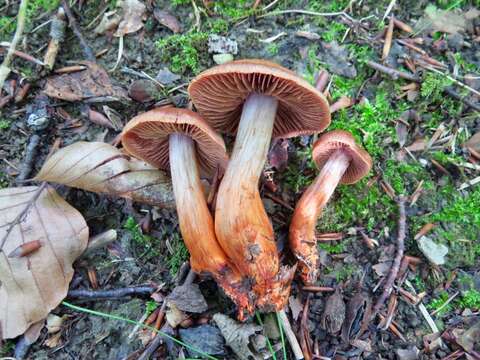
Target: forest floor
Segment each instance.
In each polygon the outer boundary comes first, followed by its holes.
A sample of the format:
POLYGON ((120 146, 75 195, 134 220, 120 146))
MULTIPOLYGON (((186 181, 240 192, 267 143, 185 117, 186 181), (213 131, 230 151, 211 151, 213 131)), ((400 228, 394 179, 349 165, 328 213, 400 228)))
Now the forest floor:
MULTIPOLYGON (((145 17, 136 17, 131 0, 120 10, 120 0, 77 1, 71 7, 84 39, 114 84, 130 92, 129 100, 90 103, 84 99, 70 100, 61 96, 45 98, 43 92, 50 74, 43 67, 16 56, 0 102, 0 188, 14 187, 25 157, 27 145, 34 133, 41 139, 29 177, 37 174, 56 139, 60 139, 62 148, 79 140, 113 142, 120 132, 91 119, 90 109, 123 123, 156 105, 188 106, 187 84, 197 73, 225 60, 249 58, 268 59, 289 68, 315 85, 322 69, 330 74, 325 92, 331 104, 343 97, 350 104, 334 112, 329 129, 349 130, 374 159, 371 174, 356 184, 339 186, 318 222, 320 261, 320 276, 315 288, 306 289, 295 279, 286 313, 307 359, 480 359, 480 89, 480 4, 478 0, 396 1, 261 1, 255 8, 253 0, 228 1, 144 0, 145 17), (403 262, 391 294, 372 319, 369 311, 380 296, 397 250, 399 210, 396 200, 401 194, 406 197, 406 233, 403 262), (123 16, 130 11, 138 30, 119 38, 112 29, 97 28, 104 14, 114 10, 123 16), (48 111, 47 124, 42 128, 31 127, 26 118, 43 106, 48 111), (17 89, 30 86, 17 102, 5 98, 15 82, 17 89), (341 336, 327 319, 339 315, 344 315, 341 336), (325 305, 332 296, 346 304, 346 310, 325 305), (397 21, 389 38, 388 28, 394 17, 397 21), (123 48, 119 65, 115 65, 122 42, 123 48)), ((56 185, 57 191, 85 216, 92 235, 114 228, 119 234, 116 242, 77 261, 71 289, 92 289, 92 272, 101 289, 116 289, 145 284, 163 284, 161 293, 168 296, 189 253, 183 245, 175 210, 153 208, 125 200, 56 185)), ((52 312, 64 319, 59 333, 51 335, 44 329, 27 356, 32 359, 136 359, 148 348, 145 330, 130 336, 134 325, 60 306, 52 312)), ((291 261, 287 240, 289 222, 297 200, 318 172, 310 158, 314 136, 273 141, 260 190, 285 262, 291 261)), ((235 307, 208 276, 196 279, 209 307, 203 314, 191 314, 173 334, 184 342, 198 346, 198 338, 217 337, 211 315, 219 312, 235 318, 235 307)), ((55 0, 29 0, 25 36, 16 49, 41 59, 50 39, 49 24, 39 27, 54 16, 60 4, 55 0)), ((101 300, 77 299, 69 302, 99 312, 137 321, 160 305, 161 298, 137 297, 101 300)), ((273 316, 262 313, 246 322, 260 325, 256 333, 267 335, 274 350, 268 350, 264 336, 247 336, 247 350, 259 356, 294 359, 289 343, 282 340, 273 316)), ((74 65, 86 60, 85 50, 75 34, 68 28, 53 69, 74 65)), ((0 41, 12 41, 19 0, 0 4, 0 41)), ((165 340, 151 357, 160 359, 196 357, 196 353, 165 340)), ((214 357, 229 359, 236 357, 220 338, 220 350, 214 357)), ((15 340, 4 341, 0 357, 13 355, 15 340)))

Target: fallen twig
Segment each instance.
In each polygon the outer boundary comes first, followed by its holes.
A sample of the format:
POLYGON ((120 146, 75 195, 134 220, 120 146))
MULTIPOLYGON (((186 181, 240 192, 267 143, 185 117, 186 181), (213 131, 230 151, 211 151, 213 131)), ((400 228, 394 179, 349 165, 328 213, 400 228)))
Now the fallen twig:
POLYGON ((135 286, 131 287, 121 288, 109 290, 86 290, 88 289, 70 290, 68 291, 67 298, 72 299, 112 299, 125 297, 137 295, 138 296, 143 296, 150 295, 156 291, 158 287, 150 286, 135 286))
POLYGON ((68 1, 62 0, 62 6, 65 11, 67 17, 69 21, 69 24, 79 41, 83 51, 86 59, 93 62, 97 62, 95 56, 92 50, 88 44, 85 40, 79 28, 75 18, 69 6, 68 1))
MULTIPOLYGON (((31 55, 28 54, 19 50, 14 50, 13 55, 23 59, 27 61, 29 61, 37 65, 43 66, 45 64, 44 63, 31 55)), ((7 49, 2 49, 2 53, 4 51, 8 51, 8 50, 11 46, 12 45, 8 42, 1 42, 0 45, 2 48, 6 48, 7 49)))
POLYGON ((25 24, 28 0, 21 0, 18 12, 16 30, 12 41, 3 62, 0 66, 0 89, 2 89, 5 81, 8 76, 10 72, 10 65, 17 45, 22 37, 25 24))
POLYGON ((368 66, 378 71, 386 74, 390 76, 393 80, 397 80, 399 78, 403 78, 410 81, 416 82, 420 82, 420 79, 416 76, 412 74, 394 69, 380 64, 369 60, 366 63, 368 66))
POLYGON ((286 337, 291 347, 293 353, 296 360, 303 360, 304 356, 302 350, 296 337, 291 327, 290 323, 286 314, 284 310, 277 312, 281 325, 285 332, 286 337))
POLYGON ((389 55, 392 43, 394 24, 394 20, 393 16, 391 16, 389 22, 385 37, 384 45, 382 53, 382 60, 385 60, 388 56, 389 55))
POLYGON ((46 52, 44 57, 44 61, 45 65, 49 70, 53 69, 60 46, 64 38, 66 25, 66 20, 64 8, 60 7, 57 12, 50 25, 50 36, 51 38, 46 52))
POLYGON ((310 286, 309 286, 305 286, 302 288, 304 291, 315 292, 331 292, 335 291, 335 289, 331 287, 310 286))
POLYGON ((389 297, 393 289, 394 282, 397 277, 400 267, 401 261, 403 257, 405 244, 404 243, 405 238, 406 234, 406 213, 405 208, 406 196, 399 196, 397 201, 399 212, 398 226, 397 245, 396 254, 391 268, 388 276, 384 285, 384 289, 382 294, 378 299, 372 311, 371 319, 373 319, 378 313, 384 304, 386 299, 389 297))
POLYGON ((445 87, 444 92, 455 99, 459 100, 465 104, 468 107, 476 111, 480 111, 480 105, 473 102, 467 99, 465 98, 467 97, 462 96, 454 90, 450 88, 446 88, 445 87))
POLYGON ((17 184, 22 183, 28 178, 32 171, 32 168, 34 164, 36 157, 38 153, 38 148, 40 144, 40 136, 34 133, 30 138, 27 145, 25 157, 23 162, 20 168, 20 172, 15 181, 17 184))

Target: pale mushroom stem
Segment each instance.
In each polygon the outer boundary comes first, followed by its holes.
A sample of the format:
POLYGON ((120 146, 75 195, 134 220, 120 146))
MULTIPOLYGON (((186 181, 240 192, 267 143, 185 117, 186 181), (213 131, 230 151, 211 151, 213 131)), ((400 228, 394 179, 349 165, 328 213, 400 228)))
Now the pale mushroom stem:
POLYGON ((213 219, 208 208, 205 195, 202 188, 198 168, 195 145, 191 138, 183 134, 175 133, 169 136, 169 150, 170 166, 173 188, 181 233, 186 246, 191 256, 191 267, 196 273, 206 272, 210 273, 224 290, 239 307, 240 313, 244 310, 251 311, 252 307, 248 299, 248 295, 242 284, 243 280, 236 268, 229 263, 227 256, 218 243, 215 236, 213 219))
POLYGON ((318 271, 318 255, 316 245, 316 224, 322 210, 325 206, 333 193, 350 164, 351 158, 344 150, 335 150, 331 155, 322 168, 319 174, 314 181, 307 189, 301 197, 296 206, 292 219, 289 232, 290 244, 292 251, 299 260, 299 265, 300 273, 304 283, 308 284, 312 283, 316 280, 318 271))
POLYGON ((244 104, 233 151, 223 179, 218 191, 215 221, 215 228, 218 241, 227 254, 237 266, 242 274, 246 274, 254 280, 254 287, 266 288, 277 274, 279 269, 279 261, 272 226, 266 213, 258 189, 258 182, 265 163, 272 134, 278 103, 276 98, 256 93, 251 93, 244 104))

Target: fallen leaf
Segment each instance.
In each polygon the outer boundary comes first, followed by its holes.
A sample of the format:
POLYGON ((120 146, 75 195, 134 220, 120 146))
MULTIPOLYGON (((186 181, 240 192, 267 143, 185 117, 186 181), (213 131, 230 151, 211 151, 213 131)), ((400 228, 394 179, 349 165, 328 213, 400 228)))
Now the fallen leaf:
POLYGON ((341 329, 344 321, 345 320, 346 308, 345 302, 343 300, 343 296, 338 289, 333 294, 329 296, 326 302, 324 311, 320 320, 320 324, 322 328, 332 335, 336 335, 341 329))
POLYGON ((59 150, 47 160, 35 178, 37 180, 53 182, 98 193, 105 193, 130 199, 134 201, 170 208, 174 208, 174 200, 171 182, 165 173, 151 167, 143 162, 135 159, 131 159, 116 148, 108 144, 100 142, 77 142, 59 150))
POLYGON ((176 17, 169 13, 169 12, 156 8, 155 10, 154 8, 154 18, 162 25, 166 27, 172 31, 172 32, 177 33, 181 32, 181 26, 179 22, 176 17))
POLYGON ((289 299, 289 306, 292 313, 292 317, 296 322, 299 316, 299 315, 303 309, 303 305, 302 304, 298 298, 293 296, 290 296, 289 299))
POLYGON ((401 148, 402 147, 405 145, 407 139, 408 133, 408 129, 406 125, 401 121, 397 121, 396 126, 396 131, 397 139, 401 148))
POLYGON ((262 328, 253 324, 244 323, 246 324, 239 323, 225 315, 220 313, 213 315, 213 319, 220 330, 228 346, 230 347, 240 360, 262 360, 263 356, 252 351, 250 347, 252 345, 250 339, 255 335, 262 330, 262 328))
POLYGON ((456 334, 454 333, 457 344, 461 346, 465 351, 470 352, 474 351, 474 346, 479 344, 477 342, 480 337, 480 321, 478 321, 468 329, 460 332, 456 334))
POLYGON ((200 290, 197 284, 183 284, 185 285, 178 286, 169 294, 167 298, 168 304, 175 304, 177 308, 183 311, 194 313, 201 313, 205 312, 208 308, 207 303, 200 290))
POLYGON ((417 22, 415 27, 418 32, 430 32, 428 33, 440 32, 454 34, 460 32, 465 32, 470 25, 473 19, 479 16, 480 14, 479 10, 474 9, 464 12, 453 10, 442 10, 433 5, 428 5, 425 9, 425 16, 417 22))
POLYGON ((448 253, 448 249, 445 245, 436 243, 431 239, 426 236, 421 236, 417 241, 418 246, 420 250, 428 260, 432 263, 436 265, 441 265, 445 264, 445 257, 448 253))
POLYGON ((187 315, 174 304, 172 304, 174 303, 170 304, 165 314, 166 320, 168 323, 172 328, 176 328, 183 321, 188 318, 187 315))
POLYGON ((137 0, 121 0, 117 3, 117 7, 121 8, 122 12, 122 19, 119 24, 117 30, 114 35, 120 37, 130 33, 133 33, 143 28, 143 19, 145 15, 146 11, 146 7, 141 1, 137 0))
MULTIPOLYGON (((86 222, 80 213, 61 198, 53 188, 46 187, 41 192, 30 208, 22 222, 14 226, 12 231, 8 236, 0 255, 0 328, 3 338, 13 338, 23 333, 33 324, 46 318, 51 310, 55 308, 65 298, 73 273, 72 263, 80 256, 87 246, 89 232, 86 222), (35 252, 27 256, 18 258, 9 258, 5 256, 23 243, 39 239, 44 245, 35 252)), ((37 186, 0 189, 1 206, 0 211, 0 240, 5 237, 9 224, 23 211, 37 191, 39 187, 37 186)))
POLYGON ((99 24, 94 30, 95 33, 100 35, 105 33, 109 31, 112 31, 117 28, 122 18, 121 17, 117 12, 118 11, 109 11, 104 14, 99 24))
POLYGON ((49 314, 47 318, 47 323, 46 325, 48 333, 51 334, 56 333, 60 331, 63 323, 64 321, 64 317, 61 317, 53 314, 49 314))
MULTIPOLYGON (((224 341, 219 329, 211 325, 202 325, 197 327, 193 327, 186 329, 179 329, 180 337, 182 341, 199 350, 210 355, 217 356, 226 356, 224 341)), ((189 353, 192 357, 198 355, 198 354, 188 350, 189 353)))
POLYGON ((465 146, 471 148, 475 151, 476 151, 480 153, 480 131, 476 133, 469 139, 469 140, 465 142, 465 146))
POLYGON ((288 153, 289 141, 286 139, 279 139, 274 141, 274 143, 269 152, 268 157, 269 164, 274 168, 281 171, 285 168, 288 161, 288 153))
POLYGON ((61 344, 62 343, 61 338, 61 332, 59 332, 52 335, 47 339, 45 340, 44 344, 49 348, 55 348, 61 344))
POLYGON ((43 92, 48 96, 54 98, 67 101, 84 101, 89 100, 93 102, 96 98, 115 100, 123 100, 128 99, 127 94, 125 90, 112 84, 106 71, 101 67, 95 63, 88 61, 83 61, 79 64, 86 65, 85 69, 80 71, 52 76, 48 78, 43 92))

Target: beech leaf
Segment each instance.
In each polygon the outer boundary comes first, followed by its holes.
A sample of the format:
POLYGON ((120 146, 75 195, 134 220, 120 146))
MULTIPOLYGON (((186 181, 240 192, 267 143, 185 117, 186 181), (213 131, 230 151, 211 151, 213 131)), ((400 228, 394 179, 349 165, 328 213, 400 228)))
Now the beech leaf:
POLYGON ((117 6, 121 8, 123 13, 122 18, 115 33, 115 36, 120 37, 125 35, 131 33, 135 32, 143 28, 143 19, 145 15, 146 10, 146 6, 140 1, 136 0, 121 0, 117 6))
POLYGON ((35 178, 36 180, 53 182, 89 191, 127 198, 137 202, 159 206, 173 208, 174 204, 173 190, 170 179, 165 173, 150 166, 143 162, 129 157, 113 146, 103 142, 85 142, 81 141, 72 144, 57 151, 47 160, 35 178))
POLYGON ((13 338, 24 333, 32 325, 46 318, 51 310, 55 308, 65 298, 73 273, 72 263, 80 256, 87 246, 89 230, 83 216, 58 195, 55 190, 47 186, 42 189, 35 201, 34 196, 40 189, 35 186, 0 189, 0 236, 1 242, 7 236, 0 252, 0 333, 3 338, 13 338), (23 244, 38 240, 43 245, 34 252, 22 257, 7 257, 7 255, 23 244), (8 229, 17 217, 30 204, 21 222, 14 225, 7 237, 8 229))

